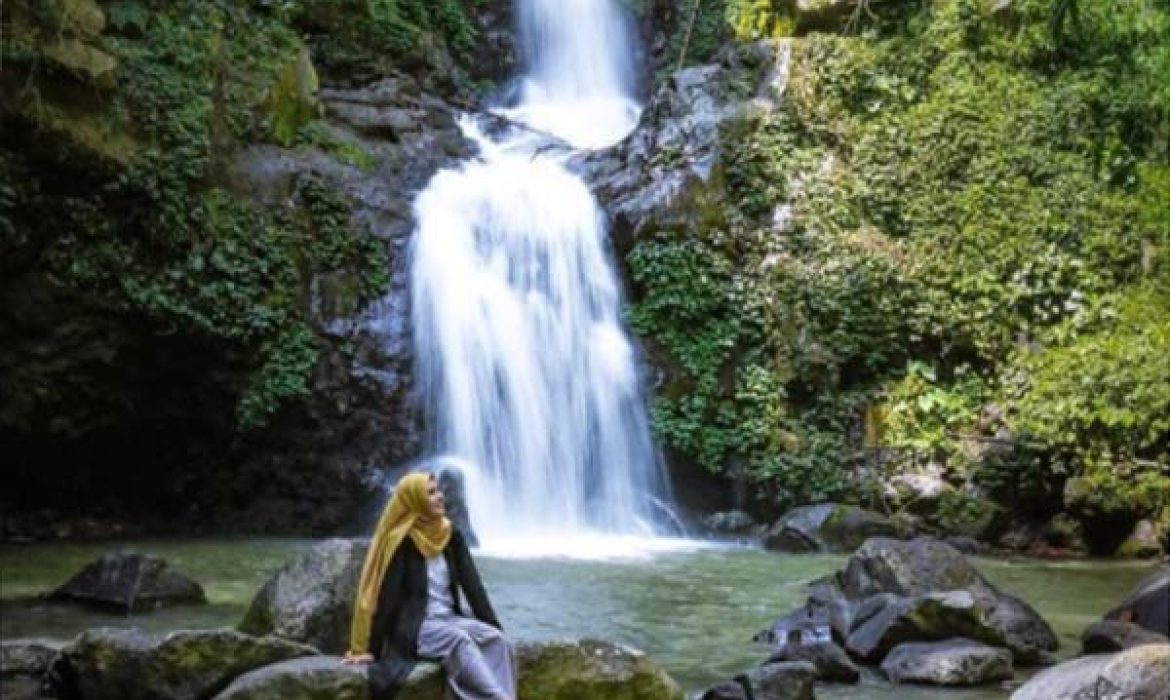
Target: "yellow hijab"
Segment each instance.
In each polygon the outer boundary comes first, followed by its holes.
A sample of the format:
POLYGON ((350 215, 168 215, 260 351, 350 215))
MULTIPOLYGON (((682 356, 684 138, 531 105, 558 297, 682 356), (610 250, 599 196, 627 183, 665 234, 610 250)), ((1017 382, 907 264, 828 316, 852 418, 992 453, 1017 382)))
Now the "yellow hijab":
POLYGON ((402 541, 408 534, 424 557, 430 559, 441 553, 449 541, 452 527, 448 518, 425 519, 428 508, 427 491, 432 475, 416 472, 405 475, 399 482, 378 523, 365 560, 359 584, 351 628, 350 652, 367 653, 372 623, 382 583, 389 564, 402 541))

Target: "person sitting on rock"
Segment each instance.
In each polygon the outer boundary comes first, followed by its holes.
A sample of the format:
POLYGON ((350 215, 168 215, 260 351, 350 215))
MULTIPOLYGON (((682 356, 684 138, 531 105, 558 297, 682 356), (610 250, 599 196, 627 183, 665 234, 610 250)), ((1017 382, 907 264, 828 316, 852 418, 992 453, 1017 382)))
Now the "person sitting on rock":
POLYGON ((447 520, 443 495, 433 475, 416 472, 402 477, 380 519, 363 566, 352 619, 350 648, 345 657, 345 663, 368 664, 372 696, 376 700, 389 700, 398 692, 419 660, 441 661, 446 673, 448 697, 457 700, 516 700, 516 673, 512 646, 502 633, 502 629, 484 589, 463 535, 447 520), (465 615, 460 602, 460 589, 465 596, 473 618, 465 615))

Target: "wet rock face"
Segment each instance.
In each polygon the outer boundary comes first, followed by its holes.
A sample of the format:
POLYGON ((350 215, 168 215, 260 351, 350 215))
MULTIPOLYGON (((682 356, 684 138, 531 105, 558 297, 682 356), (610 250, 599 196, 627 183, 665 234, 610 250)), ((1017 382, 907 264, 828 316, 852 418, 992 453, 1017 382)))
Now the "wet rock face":
POLYGON ((323 342, 311 380, 311 395, 303 409, 265 432, 263 448, 246 458, 249 472, 271 475, 271 483, 260 479, 261 500, 249 513, 249 522, 270 520, 277 524, 268 530, 296 529, 287 493, 301 494, 293 501, 317 505, 305 516, 318 524, 309 531, 330 532, 359 523, 378 490, 378 469, 412 460, 421 448, 421 414, 412 391, 413 366, 407 248, 415 225, 412 201, 439 169, 454 166, 473 152, 454 121, 454 108, 425 91, 408 75, 394 75, 360 88, 325 88, 320 92, 333 142, 345 144, 351 163, 318 146, 291 151, 263 144, 241 152, 233 169, 233 180, 255 199, 292 216, 300 216, 305 186, 319 182, 351 199, 350 217, 357 229, 378 240, 388 252, 390 279, 382 297, 360 309, 357 305, 359 281, 341 270, 309 279, 309 319, 323 342), (327 497, 326 508, 317 503, 327 497))
POLYGON ((166 606, 207 603, 204 591, 198 583, 170 567, 163 559, 143 554, 117 552, 108 554, 93 562, 50 595, 51 599, 72 601, 96 607, 128 613, 147 611, 166 606))
POLYGON ((673 73, 651 98, 635 131, 617 147, 580 156, 573 164, 586 180, 609 214, 611 234, 620 251, 627 250, 637 238, 655 231, 687 229, 718 213, 725 193, 722 180, 724 166, 722 142, 741 130, 746 132, 761 115, 774 108, 784 89, 790 45, 783 41, 757 43, 725 54, 723 62, 687 68, 673 73))

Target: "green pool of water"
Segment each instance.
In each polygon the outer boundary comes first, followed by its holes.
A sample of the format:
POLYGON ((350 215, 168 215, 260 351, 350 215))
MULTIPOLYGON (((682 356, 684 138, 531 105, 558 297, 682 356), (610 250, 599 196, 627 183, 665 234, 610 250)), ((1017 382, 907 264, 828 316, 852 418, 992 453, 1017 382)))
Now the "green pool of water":
MULTIPOLYGON (((650 559, 600 562, 547 559, 531 560, 479 559, 487 586, 508 633, 516 639, 541 640, 590 636, 624 642, 650 652, 688 691, 694 692, 763 660, 766 649, 749 641, 754 633, 804 601, 806 582, 841 567, 844 556, 779 555, 751 549, 724 548, 658 555, 650 559)), ((168 540, 109 543, 11 545, 0 547, 0 631, 5 639, 27 636, 70 637, 85 628, 102 625, 137 626, 152 631, 237 624, 256 590, 270 573, 314 543, 307 540, 265 539, 168 540), (57 586, 88 562, 118 546, 163 557, 204 585, 210 605, 170 609, 133 617, 104 614, 38 601, 35 597, 57 586)), ((979 559, 976 564, 995 585, 1030 602, 1053 626, 1062 641, 1061 656, 1075 655, 1081 630, 1118 602, 1150 568, 1150 564, 1088 561, 1059 562, 979 559)), ((1008 689, 945 690, 890 685, 869 673, 860 686, 818 686, 818 697, 840 700, 927 700, 986 700, 1008 697, 1008 689)))

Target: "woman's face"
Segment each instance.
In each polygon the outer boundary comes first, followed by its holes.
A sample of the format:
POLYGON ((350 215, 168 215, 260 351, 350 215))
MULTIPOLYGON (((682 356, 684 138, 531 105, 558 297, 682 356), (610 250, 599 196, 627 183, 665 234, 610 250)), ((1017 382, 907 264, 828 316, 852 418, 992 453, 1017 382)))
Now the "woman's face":
POLYGON ((433 477, 428 480, 427 489, 427 506, 428 510, 427 515, 431 517, 441 517, 445 515, 445 504, 443 492, 439 487, 436 480, 433 477))

